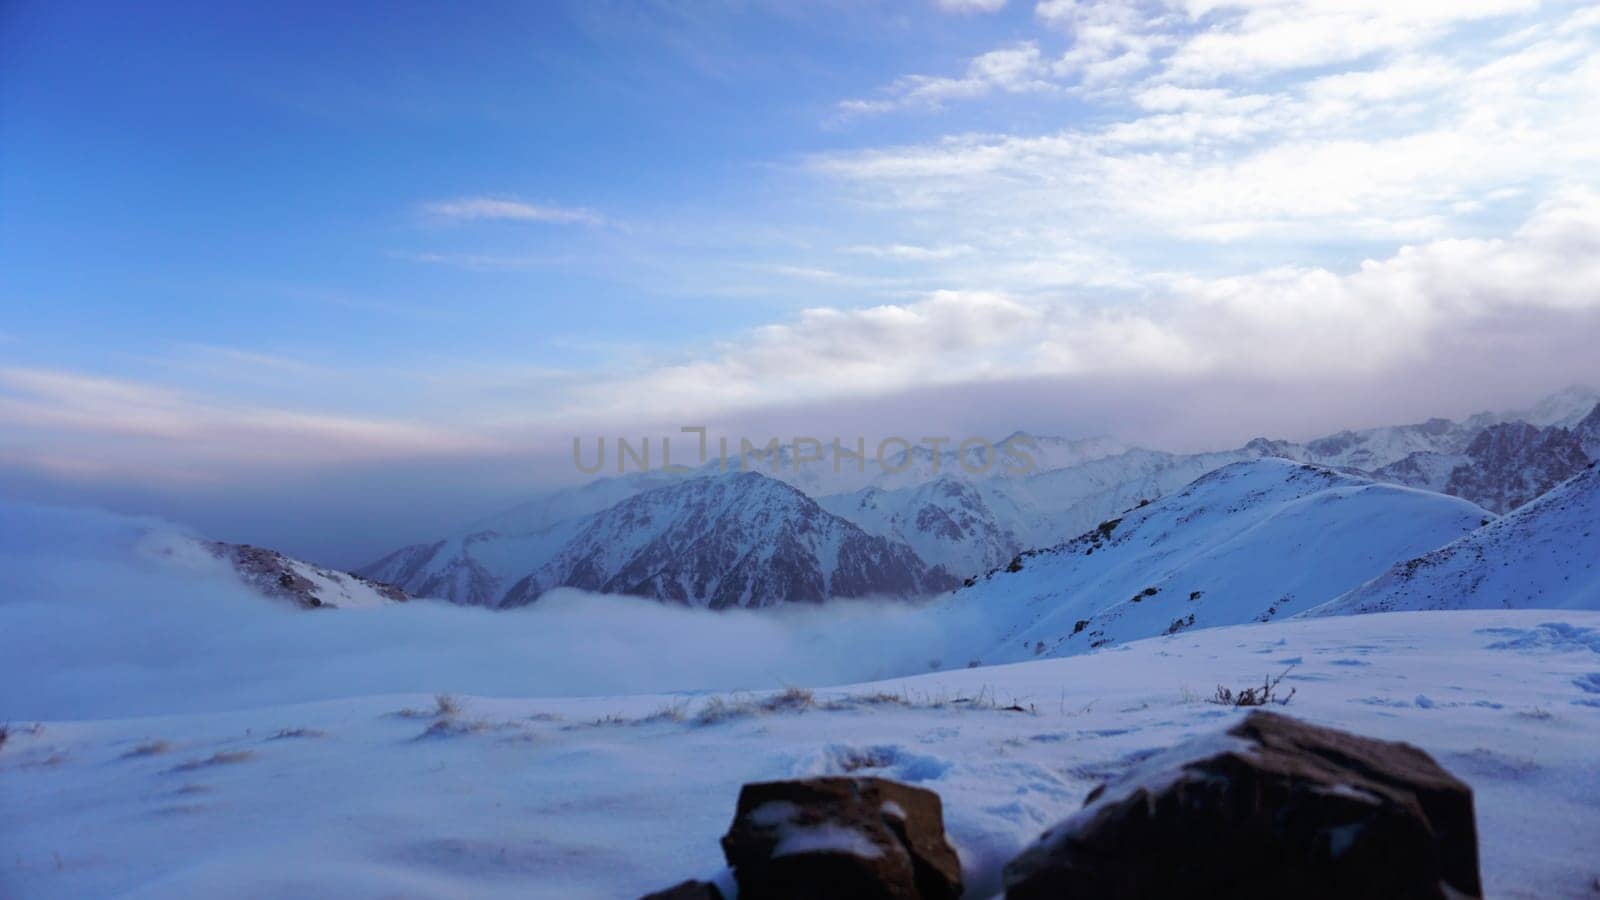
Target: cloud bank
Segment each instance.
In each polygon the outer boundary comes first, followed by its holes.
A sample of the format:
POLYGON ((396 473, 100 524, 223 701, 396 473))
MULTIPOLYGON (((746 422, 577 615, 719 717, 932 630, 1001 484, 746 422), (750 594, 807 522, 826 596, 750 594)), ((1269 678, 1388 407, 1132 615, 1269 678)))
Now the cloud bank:
POLYGON ((226 710, 373 694, 447 691, 496 696, 572 696, 778 688, 790 683, 839 684, 965 665, 939 658, 945 637, 907 607, 891 604, 839 605, 784 614, 692 611, 637 599, 559 592, 522 611, 501 613, 422 601, 375 610, 308 613, 279 606, 250 593, 209 556, 173 560, 150 550, 170 546, 171 526, 151 520, 19 504, 0 504, 0 566, 7 574, 7 590, 0 593, 0 707, 11 720, 105 718, 226 710), (647 643, 660 652, 639 654, 647 643))

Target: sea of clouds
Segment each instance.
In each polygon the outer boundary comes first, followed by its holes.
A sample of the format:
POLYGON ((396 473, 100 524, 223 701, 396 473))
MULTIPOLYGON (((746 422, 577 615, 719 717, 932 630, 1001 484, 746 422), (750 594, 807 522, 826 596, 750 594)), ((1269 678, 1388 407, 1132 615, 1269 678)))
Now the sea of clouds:
POLYGON ((979 616, 929 616, 909 604, 860 602, 764 611, 699 611, 633 598, 557 590, 528 608, 500 612, 423 600, 371 610, 302 611, 253 593, 223 564, 201 551, 173 554, 186 532, 166 522, 85 510, 0 502, 0 720, 65 720, 215 711, 389 693, 452 692, 489 696, 593 696, 638 693, 747 690, 854 683, 965 665, 961 650, 981 627, 979 616))

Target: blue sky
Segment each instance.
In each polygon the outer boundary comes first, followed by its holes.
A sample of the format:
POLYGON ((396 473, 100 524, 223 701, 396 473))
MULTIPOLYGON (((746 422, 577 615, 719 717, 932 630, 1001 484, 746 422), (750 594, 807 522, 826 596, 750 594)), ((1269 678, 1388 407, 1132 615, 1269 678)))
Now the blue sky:
POLYGON ((13 2, 0 18, 0 491, 177 515, 238 537, 289 538, 311 508, 331 532, 382 517, 390 534, 476 513, 545 480, 575 433, 653 433, 682 424, 829 434, 854 429, 1113 431, 1146 442, 1192 447, 1514 403, 1573 381, 1600 381, 1592 348, 1599 304, 1600 12, 1594 4, 1519 0, 1389 3, 1372 0, 950 0, 894 3, 140 4, 13 2), (238 507, 285 525, 256 534, 238 507))

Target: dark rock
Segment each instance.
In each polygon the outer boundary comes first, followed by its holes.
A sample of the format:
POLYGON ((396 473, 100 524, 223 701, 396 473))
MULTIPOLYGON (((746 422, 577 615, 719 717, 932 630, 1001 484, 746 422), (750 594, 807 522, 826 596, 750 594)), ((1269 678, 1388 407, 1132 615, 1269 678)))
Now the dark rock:
POLYGON ((929 791, 873 777, 827 777, 800 780, 746 784, 741 792, 734 821, 721 841, 727 861, 733 868, 742 900, 795 900, 826 897, 835 900, 955 900, 963 891, 959 860, 944 835, 940 797, 929 791))
POLYGON ((723 896, 713 883, 694 880, 689 880, 664 890, 646 895, 640 900, 723 900, 723 896))
POLYGON ((1583 447, 1583 437, 1563 427, 1539 428, 1524 422, 1510 422, 1491 426, 1480 432, 1466 449, 1467 462, 1453 469, 1444 488, 1445 493, 1461 497, 1502 514, 1518 508, 1584 468, 1590 460, 1583 447))
POLYGON ((1053 828, 1005 867, 1006 898, 1330 898, 1452 898, 1481 896, 1472 791, 1418 748, 1318 727, 1275 713, 1255 712, 1225 733, 1202 738, 1143 762, 1121 778, 1095 789, 1081 811, 1053 828))

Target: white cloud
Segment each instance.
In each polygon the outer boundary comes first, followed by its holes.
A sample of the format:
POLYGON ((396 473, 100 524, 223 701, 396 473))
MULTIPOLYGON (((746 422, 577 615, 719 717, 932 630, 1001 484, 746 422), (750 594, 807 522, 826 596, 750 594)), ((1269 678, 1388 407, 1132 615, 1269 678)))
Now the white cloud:
POLYGON ((1189 0, 1181 5, 1192 20, 1203 20, 1204 26, 1174 51, 1165 68, 1174 77, 1210 81, 1226 75, 1255 75, 1286 70, 1306 69, 1355 60, 1374 53, 1410 50, 1428 44, 1454 27, 1472 22, 1530 12, 1538 7, 1537 0, 1328 0, 1189 0))
POLYGON ((1507 320, 1519 321, 1553 347, 1562 334, 1600 323, 1600 195, 1575 188, 1541 205, 1516 231, 1501 239, 1447 239, 1411 246, 1343 273, 1314 266, 1285 266, 1237 276, 1147 275, 1140 294, 1116 301, 1082 293, 1029 298, 984 291, 937 292, 920 301, 856 309, 810 309, 794 321, 762 327, 691 362, 668 365, 578 392, 572 412, 614 417, 671 411, 685 416, 810 401, 885 394, 939 385, 1042 377, 1143 378, 1219 376, 1266 384, 1308 376, 1366 378, 1378 383, 1409 366, 1423 365, 1442 347, 1469 345, 1486 354, 1514 351, 1502 330, 1507 320))
MULTIPOLYGON (((18 367, 0 369, 0 431, 8 440, 0 463, 49 471, 67 478, 195 478, 274 466, 335 465, 362 460, 477 459, 518 449, 532 434, 669 419, 690 422, 717 415, 942 388, 1053 378, 1150 385, 1225 379, 1236 385, 1270 385, 1317 377, 1376 387, 1430 367, 1443 352, 1468 360, 1517 360, 1532 347, 1540 365, 1578 375, 1596 369, 1591 346, 1581 339, 1565 358, 1556 351, 1600 327, 1600 193, 1577 187, 1557 192, 1504 237, 1428 240, 1346 269, 1294 264, 1223 276, 1188 273, 1122 273, 1129 283, 1113 292, 1076 285, 1031 293, 976 289, 932 291, 913 301, 858 308, 818 307, 666 361, 644 357, 628 370, 577 378, 569 372, 535 371, 513 381, 558 385, 559 390, 507 389, 493 378, 467 378, 399 420, 352 412, 269 407, 136 381, 18 367)), ((956 259, 973 281, 1007 278, 1014 261, 988 265, 980 248, 956 259)), ((1038 269, 1021 274, 1035 284, 1062 274, 1038 269)), ((1069 270, 1099 262, 1066 258, 1053 264, 1069 270)))
POLYGON ((482 221, 513 221, 555 224, 574 224, 597 225, 605 223, 603 217, 588 209, 530 204, 516 200, 487 197, 470 197, 425 203, 421 209, 428 218, 451 223, 482 221))
POLYGON ((903 77, 887 88, 879 98, 844 100, 837 106, 843 114, 862 115, 916 107, 937 109, 949 100, 978 98, 997 91, 1015 93, 1054 90, 1054 85, 1045 78, 1048 73, 1036 42, 1024 42, 1012 46, 993 50, 970 60, 964 75, 957 77, 914 75, 903 77))
MULTIPOLYGON (((1593 31, 1557 23, 1499 50, 1440 47, 1246 91, 1234 86, 1184 84, 1152 77, 1133 85, 1086 124, 1047 134, 956 134, 925 143, 814 156, 810 169, 841 184, 853 199, 920 223, 938 215, 945 242, 970 243, 997 223, 1024 222, 1066 230, 1109 245, 1128 238, 1211 242, 1329 240, 1372 242, 1447 236, 1463 218, 1493 215, 1492 201, 1509 191, 1538 192, 1563 182, 1597 184, 1593 160, 1600 155, 1600 49, 1593 31)), ((1467 5, 1463 14, 1479 14, 1499 7, 1467 5)), ((1415 15, 1410 20, 1432 25, 1437 19, 1415 15)))
POLYGON ((845 248, 845 252, 855 255, 881 259, 900 261, 923 262, 938 260, 947 260, 970 255, 977 251, 972 246, 964 244, 929 246, 922 246, 907 244, 891 244, 889 245, 857 245, 845 248))
POLYGON ((935 0, 937 6, 942 10, 955 13, 994 13, 1006 7, 1007 0, 935 0))

